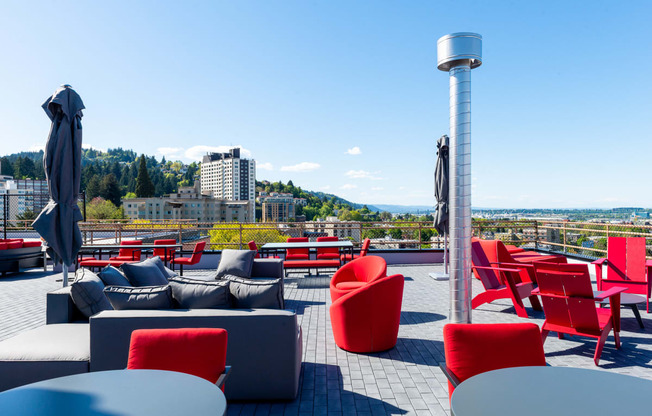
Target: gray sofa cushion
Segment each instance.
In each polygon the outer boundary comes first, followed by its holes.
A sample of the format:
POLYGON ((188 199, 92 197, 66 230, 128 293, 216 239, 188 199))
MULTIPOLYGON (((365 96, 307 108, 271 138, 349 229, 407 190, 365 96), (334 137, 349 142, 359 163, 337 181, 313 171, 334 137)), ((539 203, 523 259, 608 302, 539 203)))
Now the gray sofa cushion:
POLYGON ((125 275, 118 269, 110 265, 108 265, 98 273, 98 276, 103 282, 106 286, 132 286, 125 275))
POLYGON ((82 268, 78 272, 77 280, 71 286, 71 294, 73 301, 80 311, 87 317, 89 317, 101 311, 113 309, 103 292, 104 285, 101 279, 96 275, 90 271, 82 268))
POLYGON ((248 279, 230 275, 226 275, 221 278, 230 282, 229 290, 232 296, 234 308, 240 309, 257 308, 284 309, 283 289, 281 279, 248 279))
POLYGON ((195 280, 182 277, 171 277, 169 280, 173 298, 175 303, 175 307, 186 309, 198 309, 202 308, 213 309, 226 309, 231 307, 231 302, 228 281, 211 281, 195 280))
POLYGON ((131 284, 136 287, 149 286, 155 286, 166 285, 168 282, 166 272, 162 269, 163 265, 159 257, 153 257, 140 262, 132 263, 126 263, 121 266, 122 270, 131 284))
POLYGON ((21 333, 0 343, 0 391, 47 379, 80 373, 89 372, 90 344, 89 324, 55 324, 46 325, 21 333))
POLYGON ((167 285, 163 286, 133 287, 121 287, 117 286, 105 287, 104 293, 115 310, 134 309, 171 309, 173 305, 170 286, 167 285))
POLYGON ((225 275, 231 275, 248 278, 252 276, 251 275, 254 259, 256 252, 251 250, 237 250, 225 249, 221 251, 221 256, 217 271, 217 277, 221 277, 225 275))

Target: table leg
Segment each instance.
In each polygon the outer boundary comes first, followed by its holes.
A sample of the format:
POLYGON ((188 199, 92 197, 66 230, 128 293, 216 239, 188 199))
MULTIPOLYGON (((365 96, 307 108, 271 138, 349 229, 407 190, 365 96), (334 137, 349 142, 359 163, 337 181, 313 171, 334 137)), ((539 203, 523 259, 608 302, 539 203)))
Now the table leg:
POLYGON ((636 304, 633 305, 631 305, 631 308, 638 322, 641 329, 645 329, 640 313, 636 304))

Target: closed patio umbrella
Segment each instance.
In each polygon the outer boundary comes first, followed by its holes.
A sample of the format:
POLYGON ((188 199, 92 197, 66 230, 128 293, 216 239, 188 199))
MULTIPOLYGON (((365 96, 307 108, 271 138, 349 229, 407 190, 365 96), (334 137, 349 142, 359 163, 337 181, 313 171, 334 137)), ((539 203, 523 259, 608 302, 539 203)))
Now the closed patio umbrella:
POLYGON ((448 203, 449 189, 449 139, 447 135, 443 135, 438 139, 437 144, 438 150, 434 178, 435 184, 434 195, 437 202, 436 211, 434 219, 434 227, 440 235, 444 235, 444 262, 445 274, 436 273, 431 275, 436 279, 448 279, 447 238, 449 220, 448 203))
POLYGON ((33 227, 44 239, 48 247, 48 253, 56 265, 63 262, 63 285, 67 286, 68 268, 73 263, 82 243, 82 238, 77 222, 82 220, 82 215, 77 204, 81 177, 82 115, 83 103, 79 95, 67 84, 57 90, 42 106, 52 123, 45 149, 43 163, 51 199, 34 222, 33 227))

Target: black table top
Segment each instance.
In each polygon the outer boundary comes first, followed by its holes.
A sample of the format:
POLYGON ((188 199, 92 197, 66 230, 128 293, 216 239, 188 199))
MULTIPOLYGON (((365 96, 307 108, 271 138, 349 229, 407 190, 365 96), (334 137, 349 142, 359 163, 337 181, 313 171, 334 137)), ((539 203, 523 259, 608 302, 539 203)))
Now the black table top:
POLYGON ((167 416, 191 415, 195 416, 212 415, 224 415, 226 410, 226 400, 221 390, 215 385, 201 378, 181 373, 156 370, 116 370, 86 373, 43 381, 16 388, 0 393, 0 415, 5 416, 21 415, 40 416, 116 416, 134 416, 138 415, 167 416))
POLYGON ((107 250, 132 249, 134 250, 143 249, 150 249, 161 248, 165 249, 174 248, 180 248, 184 245, 180 244, 155 244, 129 245, 107 244, 99 244, 97 245, 82 245, 80 250, 100 250, 98 249, 107 250))
POLYGON ((299 242, 267 243, 262 246, 260 250, 280 250, 284 249, 309 248, 352 248, 353 246, 352 241, 341 241, 319 242, 299 242))
POLYGON ((650 412, 650 397, 652 393, 652 381, 635 377, 599 370, 564 367, 520 367, 497 370, 479 374, 461 383, 453 393, 451 403, 451 414, 457 416, 480 415, 488 416, 497 415, 559 416, 570 415, 612 415, 645 414, 650 412))

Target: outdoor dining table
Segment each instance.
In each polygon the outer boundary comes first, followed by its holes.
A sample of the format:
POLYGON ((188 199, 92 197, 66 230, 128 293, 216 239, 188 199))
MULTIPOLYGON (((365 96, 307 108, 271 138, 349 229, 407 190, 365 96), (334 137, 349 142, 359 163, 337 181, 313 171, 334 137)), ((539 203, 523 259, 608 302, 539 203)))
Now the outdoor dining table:
POLYGON ((353 249, 354 247, 352 242, 347 240, 343 240, 341 241, 315 242, 298 242, 266 243, 260 249, 262 257, 266 257, 272 254, 283 252, 288 249, 305 249, 332 248, 336 247, 346 254, 353 254, 353 249))
POLYGON ((174 249, 180 249, 184 246, 181 244, 153 244, 131 245, 103 244, 99 244, 97 245, 82 245, 79 251, 80 254, 87 253, 93 254, 97 252, 99 259, 101 259, 103 252, 112 253, 118 252, 121 249, 139 250, 143 251, 157 249, 163 249, 165 252, 165 259, 162 259, 167 267, 168 251, 174 249))
POLYGON ((214 384, 202 378, 182 373, 157 370, 115 370, 85 373, 52 379, 23 386, 0 393, 0 415, 7 416, 21 415, 40 416, 79 416, 83 415, 106 416, 112 415, 131 416, 176 416, 181 415, 206 416, 224 415, 227 407, 226 399, 222 391, 214 384))
POLYGON ((462 382, 454 391, 451 398, 451 414, 457 416, 482 415, 486 416, 499 415, 557 416, 572 415, 612 415, 647 414, 650 410, 650 403, 649 399, 652 394, 652 381, 640 378, 606 371, 580 368, 539 366, 509 368, 481 373, 462 382))

